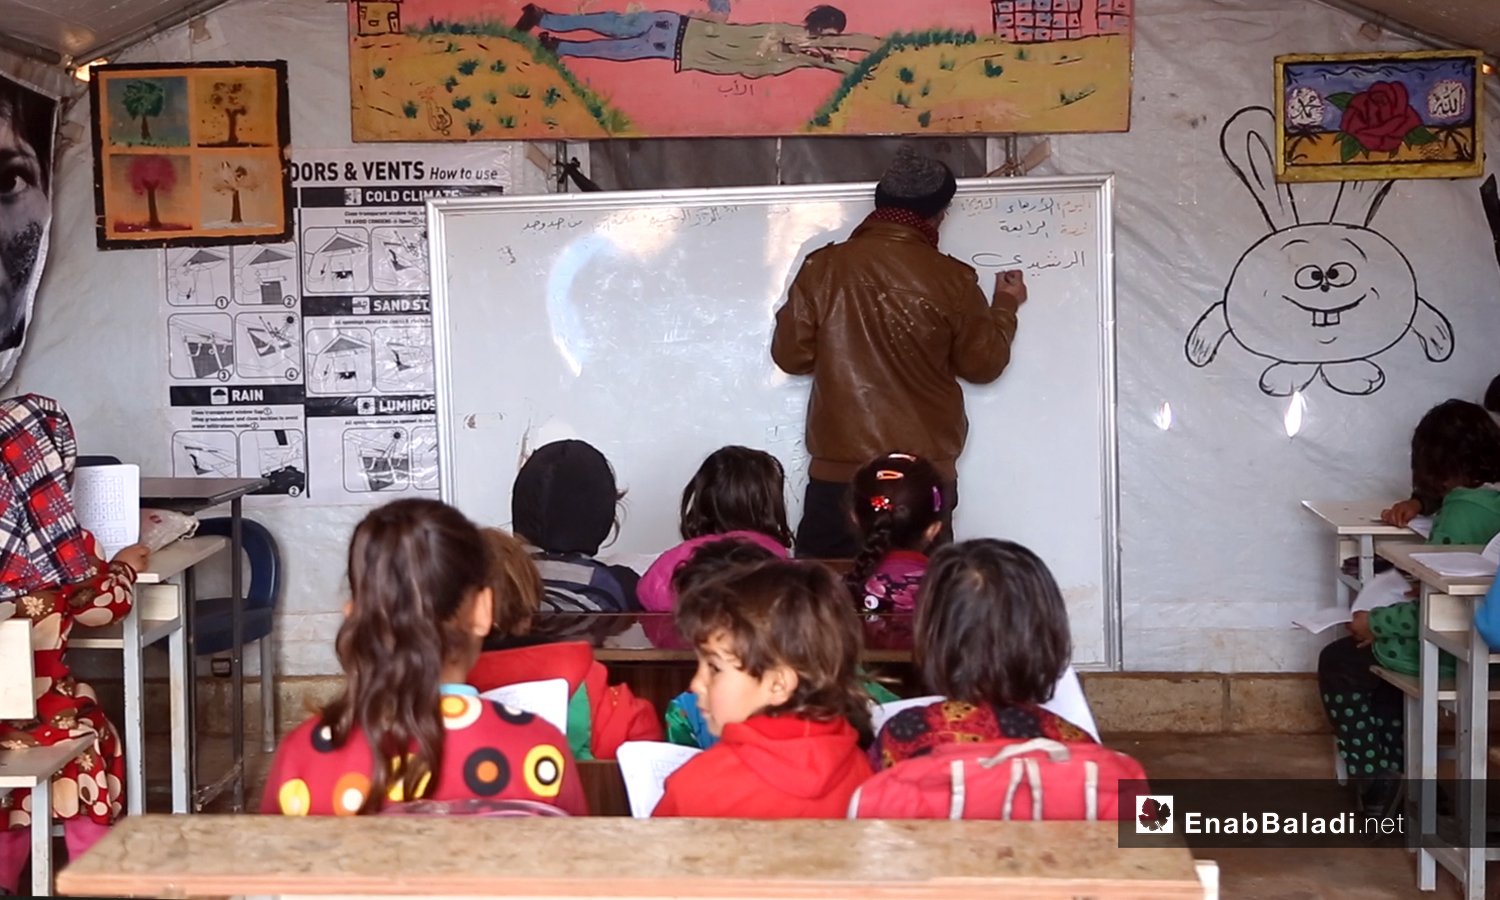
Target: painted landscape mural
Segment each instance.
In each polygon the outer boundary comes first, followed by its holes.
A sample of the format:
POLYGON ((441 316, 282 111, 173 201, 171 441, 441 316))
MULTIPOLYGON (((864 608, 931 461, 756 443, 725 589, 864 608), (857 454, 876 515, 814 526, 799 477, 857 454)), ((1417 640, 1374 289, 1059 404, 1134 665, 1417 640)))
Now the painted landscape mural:
POLYGON ((759 0, 754 4, 732 0, 548 0, 548 5, 503 0, 357 0, 349 4, 353 136, 359 141, 577 139, 624 137, 1124 131, 1129 125, 1133 0, 949 0, 937 5, 873 0, 759 0))

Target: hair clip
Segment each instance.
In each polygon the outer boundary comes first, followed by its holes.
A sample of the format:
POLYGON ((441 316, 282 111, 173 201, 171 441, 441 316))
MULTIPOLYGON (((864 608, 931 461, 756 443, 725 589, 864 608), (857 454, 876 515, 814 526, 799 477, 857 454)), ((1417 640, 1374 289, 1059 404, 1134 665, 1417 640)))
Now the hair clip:
POLYGON ((878 512, 887 512, 891 510, 893 504, 889 497, 882 495, 874 495, 869 500, 869 504, 872 510, 878 512))
POLYGON ((885 458, 890 459, 895 459, 910 462, 916 462, 918 458, 910 454, 895 452, 892 453, 888 453, 885 458))
POLYGON ((943 508, 941 491, 939 487, 933 485, 932 489, 933 509, 934 513, 941 512, 943 508))
POLYGON ((904 478, 904 474, 898 471, 886 469, 878 470, 875 474, 876 479, 881 481, 892 480, 898 480, 904 478))

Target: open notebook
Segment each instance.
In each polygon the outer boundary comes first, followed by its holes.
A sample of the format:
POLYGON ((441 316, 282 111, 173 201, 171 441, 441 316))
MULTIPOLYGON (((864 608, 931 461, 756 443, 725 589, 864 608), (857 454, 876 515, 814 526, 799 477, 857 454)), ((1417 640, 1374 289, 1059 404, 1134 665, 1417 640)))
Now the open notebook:
MULTIPOLYGON (((633 741, 622 744, 616 754, 633 817, 648 818, 664 793, 664 782, 678 768, 702 751, 696 748, 662 742, 633 741)), ((1043 706, 1098 739, 1097 726, 1075 670, 1069 665, 1054 688, 1054 697, 1043 706)), ((937 701, 940 697, 928 696, 872 705, 872 724, 876 732, 892 716, 904 709, 937 701)))

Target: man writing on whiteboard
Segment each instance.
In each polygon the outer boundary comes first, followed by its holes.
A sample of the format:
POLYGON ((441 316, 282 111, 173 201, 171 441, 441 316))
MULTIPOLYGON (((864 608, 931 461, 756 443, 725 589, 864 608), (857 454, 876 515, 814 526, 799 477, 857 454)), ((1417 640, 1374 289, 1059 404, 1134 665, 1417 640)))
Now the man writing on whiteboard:
POLYGON ((956 464, 969 430, 959 379, 980 384, 995 381, 1009 364, 1019 308, 1028 295, 1021 271, 998 273, 991 299, 984 296, 973 268, 938 251, 939 227, 956 190, 955 176, 944 163, 903 146, 875 188, 875 211, 844 242, 831 244, 808 255, 790 287, 788 299, 777 313, 770 354, 778 366, 791 375, 813 375, 805 439, 811 458, 803 515, 795 537, 798 556, 847 559, 858 551, 846 498, 850 479, 861 465, 887 451, 905 451, 930 459, 947 480, 944 537, 951 537, 951 512, 957 501, 956 464))

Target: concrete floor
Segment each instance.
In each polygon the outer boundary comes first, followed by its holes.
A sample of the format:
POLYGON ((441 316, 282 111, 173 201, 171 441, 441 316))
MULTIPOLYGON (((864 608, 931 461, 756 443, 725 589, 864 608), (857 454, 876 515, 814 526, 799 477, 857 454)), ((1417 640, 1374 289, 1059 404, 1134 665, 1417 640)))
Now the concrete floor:
MULTIPOLYGON (((1199 855, 1220 864, 1222 896, 1228 900, 1388 900, 1392 898, 1425 898, 1448 900, 1459 897, 1456 881, 1439 868, 1438 891, 1426 895, 1415 888, 1414 858, 1401 849, 1349 849, 1341 850, 1207 850, 1199 855)), ((1153 778, 1326 778, 1332 772, 1332 743, 1327 735, 1114 735, 1109 735, 1109 744, 1138 758, 1153 778)), ((253 736, 247 743, 251 776, 246 806, 256 809, 270 759, 253 736)), ((221 771, 228 754, 228 739, 208 736, 201 744, 202 773, 206 777, 221 771)), ((153 811, 167 811, 165 794, 157 790, 149 799, 153 811)), ((211 810, 229 812, 224 797, 211 810)), ((164 785, 165 771, 152 777, 153 784, 164 785)), ((1491 878, 1500 881, 1500 870, 1491 869, 1491 878)), ((164 745, 154 759, 166 757, 164 745)), ((1500 898, 1500 884, 1490 895, 1500 898)))

